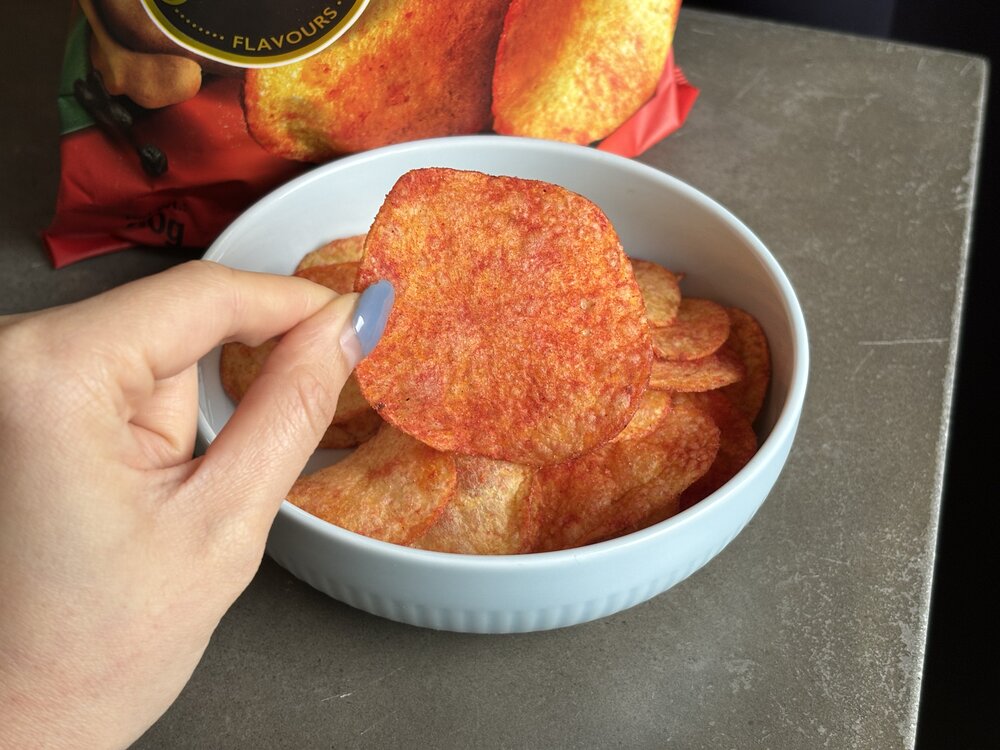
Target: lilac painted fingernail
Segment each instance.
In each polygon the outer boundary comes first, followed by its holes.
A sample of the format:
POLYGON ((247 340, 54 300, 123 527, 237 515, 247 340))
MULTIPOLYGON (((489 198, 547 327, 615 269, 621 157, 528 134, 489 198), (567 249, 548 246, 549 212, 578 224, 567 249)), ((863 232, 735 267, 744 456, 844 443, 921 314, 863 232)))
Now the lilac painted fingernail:
POLYGON ((357 303, 352 320, 353 328, 361 347, 362 356, 367 356, 375 347, 381 338, 394 301, 395 293, 391 282, 384 280, 380 280, 363 291, 357 303))

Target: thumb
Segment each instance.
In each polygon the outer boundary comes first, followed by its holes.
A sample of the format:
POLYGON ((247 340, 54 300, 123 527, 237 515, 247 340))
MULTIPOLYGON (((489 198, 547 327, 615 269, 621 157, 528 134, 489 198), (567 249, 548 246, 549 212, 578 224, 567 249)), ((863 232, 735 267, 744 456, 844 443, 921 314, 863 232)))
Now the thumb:
POLYGON ((265 533, 286 493, 296 479, 333 418, 340 392, 357 362, 372 350, 381 336, 395 295, 391 284, 384 280, 367 288, 362 295, 342 295, 285 334, 223 429, 207 450, 197 472, 208 485, 206 494, 227 507, 217 509, 229 514, 245 510, 258 518, 265 533))

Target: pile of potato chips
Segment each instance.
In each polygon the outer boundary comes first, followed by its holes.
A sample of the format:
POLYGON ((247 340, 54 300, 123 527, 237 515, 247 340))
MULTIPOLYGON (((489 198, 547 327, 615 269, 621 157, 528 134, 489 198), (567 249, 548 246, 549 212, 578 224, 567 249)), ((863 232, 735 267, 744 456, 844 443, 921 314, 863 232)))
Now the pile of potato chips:
MULTIPOLYGON (((620 536, 666 519, 718 489, 737 473, 758 450, 752 423, 762 406, 770 378, 770 352, 761 326, 746 311, 680 295, 681 276, 651 262, 626 258, 607 218, 588 200, 549 183, 429 168, 405 174, 389 194, 367 236, 338 239, 303 257, 295 273, 344 294, 383 278, 393 281, 398 296, 381 342, 350 378, 320 448, 357 448, 340 462, 296 481, 288 500, 329 523, 388 542, 439 551, 476 554, 513 554, 573 548, 620 536)), ((222 351, 221 376, 226 393, 239 402, 276 342, 254 348, 229 343, 222 351)))

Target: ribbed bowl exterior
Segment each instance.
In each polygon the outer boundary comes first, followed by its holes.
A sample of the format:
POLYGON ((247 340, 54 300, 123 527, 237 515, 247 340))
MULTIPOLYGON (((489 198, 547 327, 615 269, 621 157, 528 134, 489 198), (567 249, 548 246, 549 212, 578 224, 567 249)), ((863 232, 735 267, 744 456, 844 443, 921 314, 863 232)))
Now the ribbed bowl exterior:
POLYGON ((762 464, 740 484, 727 486, 704 504, 624 540, 615 540, 575 550, 530 555, 484 558, 408 549, 370 539, 324 524, 286 502, 268 538, 268 553, 280 565, 311 586, 348 605, 382 617, 420 627, 471 633, 518 633, 561 628, 605 617, 655 597, 693 574, 720 553, 751 520, 775 482, 781 462, 762 464))

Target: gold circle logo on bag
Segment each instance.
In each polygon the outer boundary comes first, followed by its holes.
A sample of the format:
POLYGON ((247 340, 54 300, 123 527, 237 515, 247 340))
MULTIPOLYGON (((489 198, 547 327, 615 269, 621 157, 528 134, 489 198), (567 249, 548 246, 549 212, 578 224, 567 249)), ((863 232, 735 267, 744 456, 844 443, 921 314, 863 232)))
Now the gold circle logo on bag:
POLYGON ((293 62, 320 51, 348 30, 368 5, 369 0, 328 0, 324 2, 304 0, 139 0, 147 13, 166 35, 182 46, 205 57, 239 67, 268 67, 293 62))

